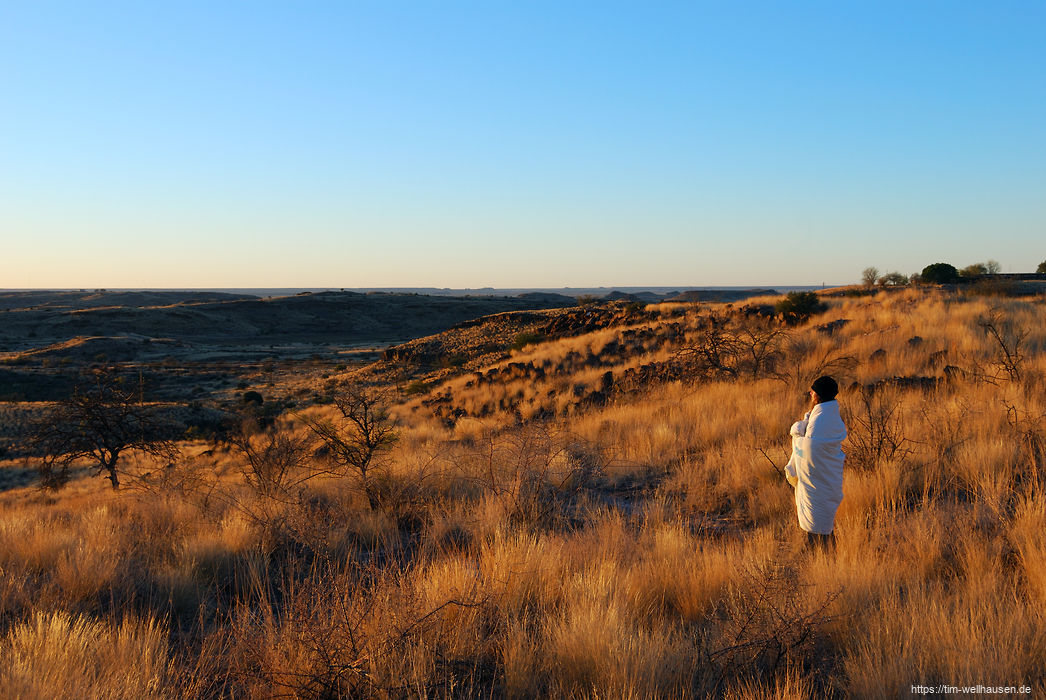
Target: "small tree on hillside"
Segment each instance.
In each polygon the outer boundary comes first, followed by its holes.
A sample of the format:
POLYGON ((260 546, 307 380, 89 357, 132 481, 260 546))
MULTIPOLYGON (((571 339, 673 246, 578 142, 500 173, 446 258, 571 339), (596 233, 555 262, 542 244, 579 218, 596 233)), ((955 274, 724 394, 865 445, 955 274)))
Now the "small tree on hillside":
POLYGON ((809 292, 789 291, 786 296, 775 305, 776 311, 784 316, 787 321, 797 323, 804 320, 813 314, 825 310, 826 306, 815 292, 809 292))
POLYGON ((314 418, 302 415, 298 417, 319 437, 329 450, 329 458, 335 466, 331 473, 345 475, 354 475, 358 480, 372 510, 378 510, 381 501, 373 471, 376 466, 376 458, 385 450, 396 442, 397 437, 384 393, 349 384, 332 391, 331 401, 341 415, 335 420, 314 418))
POLYGON ((1001 265, 998 261, 990 259, 984 265, 986 274, 993 275, 1000 274, 1001 270, 1001 265))
POLYGON ((959 278, 959 274, 957 270, 953 265, 946 263, 935 263, 925 267, 920 274, 921 281, 928 284, 947 284, 957 282, 959 278))
POLYGON ((28 448, 42 458, 38 468, 43 489, 57 490, 67 483, 71 469, 77 462, 86 461, 96 467, 99 474, 105 473, 115 491, 120 485, 118 466, 121 456, 128 451, 137 450, 168 461, 174 461, 178 455, 177 447, 169 436, 171 431, 142 400, 141 390, 128 387, 110 372, 100 371, 76 389, 70 397, 57 403, 53 411, 31 429, 28 448))
POLYGON ((870 287, 874 286, 879 279, 879 270, 875 267, 868 267, 863 270, 861 276, 862 282, 865 286, 870 287))
POLYGON ((966 279, 976 279, 987 274, 987 266, 983 263, 975 263, 968 266, 959 271, 959 277, 966 279))

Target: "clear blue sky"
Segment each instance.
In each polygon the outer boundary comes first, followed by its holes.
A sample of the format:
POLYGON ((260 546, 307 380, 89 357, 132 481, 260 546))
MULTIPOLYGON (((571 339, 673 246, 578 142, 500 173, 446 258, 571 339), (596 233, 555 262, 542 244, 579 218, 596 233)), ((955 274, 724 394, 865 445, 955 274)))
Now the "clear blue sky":
POLYGON ((993 257, 1010 271, 1033 270, 1046 256, 1046 3, 1040 2, 534 2, 34 2, 0 6, 0 287, 486 286, 808 284, 854 282, 866 265, 909 273, 939 259, 961 266, 993 257))

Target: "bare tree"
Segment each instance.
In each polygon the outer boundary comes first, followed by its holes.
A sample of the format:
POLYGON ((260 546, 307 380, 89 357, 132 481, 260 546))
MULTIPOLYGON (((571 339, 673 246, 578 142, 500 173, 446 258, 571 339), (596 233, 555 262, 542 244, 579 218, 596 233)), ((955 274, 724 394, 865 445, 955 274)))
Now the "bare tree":
POLYGON ((756 322, 746 324, 736 332, 736 347, 740 354, 740 364, 745 365, 753 380, 763 375, 774 372, 778 362, 782 356, 782 345, 790 336, 789 332, 780 326, 776 326, 768 322, 756 322))
POLYGON ((335 466, 330 473, 356 476, 372 510, 377 510, 380 505, 380 497, 373 476, 376 457, 396 442, 397 436, 385 393, 377 390, 371 390, 355 384, 345 384, 333 391, 331 398, 340 415, 337 420, 321 419, 298 415, 300 419, 316 434, 329 450, 329 458, 335 466))
POLYGON ((894 271, 885 274, 880 277, 878 281, 878 284, 883 287, 893 287, 904 286, 908 284, 909 280, 908 276, 898 272, 894 271))
POLYGON ((98 474, 105 473, 115 491, 120 485, 118 465, 121 456, 128 451, 137 450, 171 462, 179 456, 176 444, 170 437, 171 430, 142 399, 141 387, 130 388, 108 371, 97 371, 87 382, 75 388, 71 396, 57 403, 53 411, 31 429, 28 444, 29 450, 43 458, 38 467, 43 488, 56 490, 68 483, 71 467, 84 460, 96 466, 98 474))
POLYGON ((874 286, 878 280, 880 275, 878 268, 874 267, 868 267, 863 270, 861 276, 862 282, 865 286, 870 287, 874 286))
POLYGON ((738 374, 737 360, 741 350, 734 332, 729 328, 730 318, 712 315, 707 318, 704 326, 693 341, 681 347, 672 358, 693 373, 708 378, 736 378, 738 374))
POLYGON ((759 319, 735 320, 728 316, 708 316, 705 324, 692 340, 683 346, 671 358, 689 374, 708 379, 735 379, 747 375, 753 379, 774 374, 778 363, 783 357, 782 349, 790 334, 788 330, 769 320, 759 319))

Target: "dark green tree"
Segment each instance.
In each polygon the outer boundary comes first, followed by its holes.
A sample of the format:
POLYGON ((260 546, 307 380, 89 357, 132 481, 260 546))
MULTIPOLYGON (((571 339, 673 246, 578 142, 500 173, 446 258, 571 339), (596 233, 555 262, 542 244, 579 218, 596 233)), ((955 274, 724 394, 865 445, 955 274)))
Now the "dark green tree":
POLYGON ((798 322, 804 320, 813 314, 824 310, 826 306, 814 292, 791 291, 775 305, 776 311, 781 314, 790 322, 798 322))
POLYGON ((1042 261, 1038 266, 1036 270, 1037 274, 1046 274, 1046 261, 1042 261))
POLYGON ((941 262, 932 264, 925 267, 922 271, 920 276, 922 283, 933 284, 945 284, 957 282, 959 278, 958 270, 951 264, 941 262))

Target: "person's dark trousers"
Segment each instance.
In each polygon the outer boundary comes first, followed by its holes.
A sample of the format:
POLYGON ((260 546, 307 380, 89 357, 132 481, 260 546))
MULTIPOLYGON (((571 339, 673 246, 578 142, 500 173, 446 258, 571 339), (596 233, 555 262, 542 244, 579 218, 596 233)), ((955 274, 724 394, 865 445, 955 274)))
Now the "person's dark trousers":
POLYGON ((830 551, 835 549, 835 542, 834 533, 824 534, 805 532, 806 538, 806 548, 811 549, 817 549, 821 551, 830 551))

